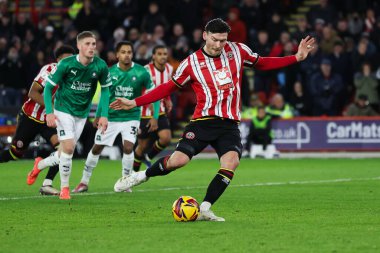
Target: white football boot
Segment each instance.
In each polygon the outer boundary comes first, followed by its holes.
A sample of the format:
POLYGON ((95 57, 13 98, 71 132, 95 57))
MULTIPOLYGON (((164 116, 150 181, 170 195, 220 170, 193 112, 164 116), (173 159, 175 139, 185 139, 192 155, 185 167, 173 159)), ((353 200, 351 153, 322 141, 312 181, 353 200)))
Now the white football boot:
POLYGON ((140 172, 133 173, 129 175, 125 176, 124 176, 118 180, 117 181, 114 186, 114 191, 117 192, 122 192, 127 191, 127 190, 144 182, 148 179, 145 174, 145 171, 138 171, 140 172))
POLYGON ((197 218, 198 221, 212 221, 223 222, 226 220, 222 217, 219 217, 214 214, 210 209, 206 210, 200 210, 199 216, 197 218))

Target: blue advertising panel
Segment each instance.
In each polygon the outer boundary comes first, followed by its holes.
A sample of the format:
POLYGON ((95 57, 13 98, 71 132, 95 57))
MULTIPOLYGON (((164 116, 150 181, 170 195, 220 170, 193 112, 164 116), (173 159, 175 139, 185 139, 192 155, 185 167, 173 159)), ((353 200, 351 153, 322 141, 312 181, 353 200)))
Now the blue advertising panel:
MULTIPOLYGON (((343 117, 336 117, 332 118, 297 118, 289 120, 274 120, 272 123, 274 138, 273 142, 276 146, 278 150, 289 151, 335 151, 339 150, 344 151, 380 151, 380 117, 374 117, 369 118, 365 117, 349 118, 343 117)), ((245 145, 249 130, 249 121, 244 121, 239 125, 242 135, 243 143, 245 145)))

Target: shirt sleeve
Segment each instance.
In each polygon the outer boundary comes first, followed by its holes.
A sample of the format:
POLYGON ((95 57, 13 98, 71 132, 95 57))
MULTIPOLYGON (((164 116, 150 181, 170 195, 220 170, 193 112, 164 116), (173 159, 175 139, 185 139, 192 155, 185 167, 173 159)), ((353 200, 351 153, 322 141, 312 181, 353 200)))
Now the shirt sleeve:
MULTIPOLYGON (((39 84, 40 86, 45 87, 45 83, 46 79, 49 74, 48 69, 50 66, 49 65, 45 65, 40 71, 36 77, 35 77, 33 81, 39 84)), ((57 66, 52 66, 50 67, 55 68, 57 66)))
POLYGON ((243 58, 243 62, 244 66, 251 67, 255 66, 255 65, 258 61, 260 57, 257 53, 255 53, 246 45, 242 43, 240 43, 238 44, 241 50, 242 58, 243 58))
POLYGON ((191 71, 190 72, 191 67, 189 63, 189 57, 186 58, 186 59, 181 62, 174 75, 172 78, 172 79, 176 85, 180 88, 181 88, 187 84, 190 81, 191 77, 190 75, 191 71))
POLYGON ((99 80, 99 82, 102 88, 104 87, 108 87, 112 85, 111 77, 110 74, 109 70, 105 63, 104 62, 102 69, 99 80))
POLYGON ((60 61, 56 66, 57 67, 53 68, 49 75, 46 77, 46 81, 48 81, 51 85, 55 87, 59 83, 61 83, 61 79, 62 80, 66 70, 67 65, 63 63, 65 62, 64 61, 60 61))

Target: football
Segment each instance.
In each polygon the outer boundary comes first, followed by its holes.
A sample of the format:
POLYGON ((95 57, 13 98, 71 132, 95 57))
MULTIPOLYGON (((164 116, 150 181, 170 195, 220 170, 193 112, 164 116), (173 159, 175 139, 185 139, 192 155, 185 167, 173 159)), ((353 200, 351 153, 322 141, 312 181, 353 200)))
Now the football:
POLYGON ((190 196, 181 196, 173 203, 172 210, 172 214, 175 220, 178 221, 185 221, 183 222, 190 221, 195 221, 197 218, 199 214, 199 205, 195 198, 194 198, 190 196))

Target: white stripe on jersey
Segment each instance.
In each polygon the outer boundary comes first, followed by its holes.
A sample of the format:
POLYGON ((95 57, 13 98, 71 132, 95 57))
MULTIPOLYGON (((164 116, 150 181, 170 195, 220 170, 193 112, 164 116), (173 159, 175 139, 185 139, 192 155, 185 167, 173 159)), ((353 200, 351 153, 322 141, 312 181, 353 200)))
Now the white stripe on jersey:
MULTIPOLYGON (((237 77, 239 81, 240 79, 240 70, 242 66, 241 65, 241 55, 239 49, 236 44, 228 42, 228 44, 231 48, 233 52, 235 59, 236 66, 237 70, 237 77)), ((237 90, 236 101, 236 115, 237 115, 239 119, 241 119, 240 106, 241 93, 240 89, 240 85, 236 85, 237 90)))
MULTIPOLYGON (((233 118, 233 116, 231 112, 231 107, 233 95, 233 89, 228 89, 229 91, 229 93, 227 97, 227 114, 229 118, 233 118)), ((229 72, 232 73, 229 63, 229 62, 226 56, 225 50, 223 48, 223 54, 222 52, 221 59, 222 65, 227 67, 229 72)), ((239 83, 233 83, 234 86, 235 87, 239 86, 239 83)), ((232 81, 233 82, 233 78, 232 81)))
MULTIPOLYGON (((182 62, 177 69, 175 75, 174 74, 173 79, 177 80, 178 77, 182 75, 183 71, 185 70, 188 65, 188 61, 187 59, 189 58, 186 58, 186 59, 182 61, 182 62)), ((190 75, 181 83, 179 84, 182 86, 187 83, 190 79, 190 75)))
POLYGON ((220 90, 218 87, 217 82, 213 73, 212 72, 213 70, 217 70, 213 60, 211 57, 207 57, 206 55, 206 64, 208 68, 208 71, 211 72, 210 75, 212 78, 212 82, 218 95, 217 94, 217 99, 215 107, 215 114, 218 116, 223 117, 222 108, 222 104, 224 93, 224 91, 220 90))
POLYGON ((191 55, 190 56, 190 63, 198 83, 200 83, 205 95, 205 101, 204 106, 202 110, 202 116, 208 116, 208 109, 211 107, 212 103, 212 98, 211 93, 209 89, 201 71, 201 70, 198 59, 195 52, 191 55))

